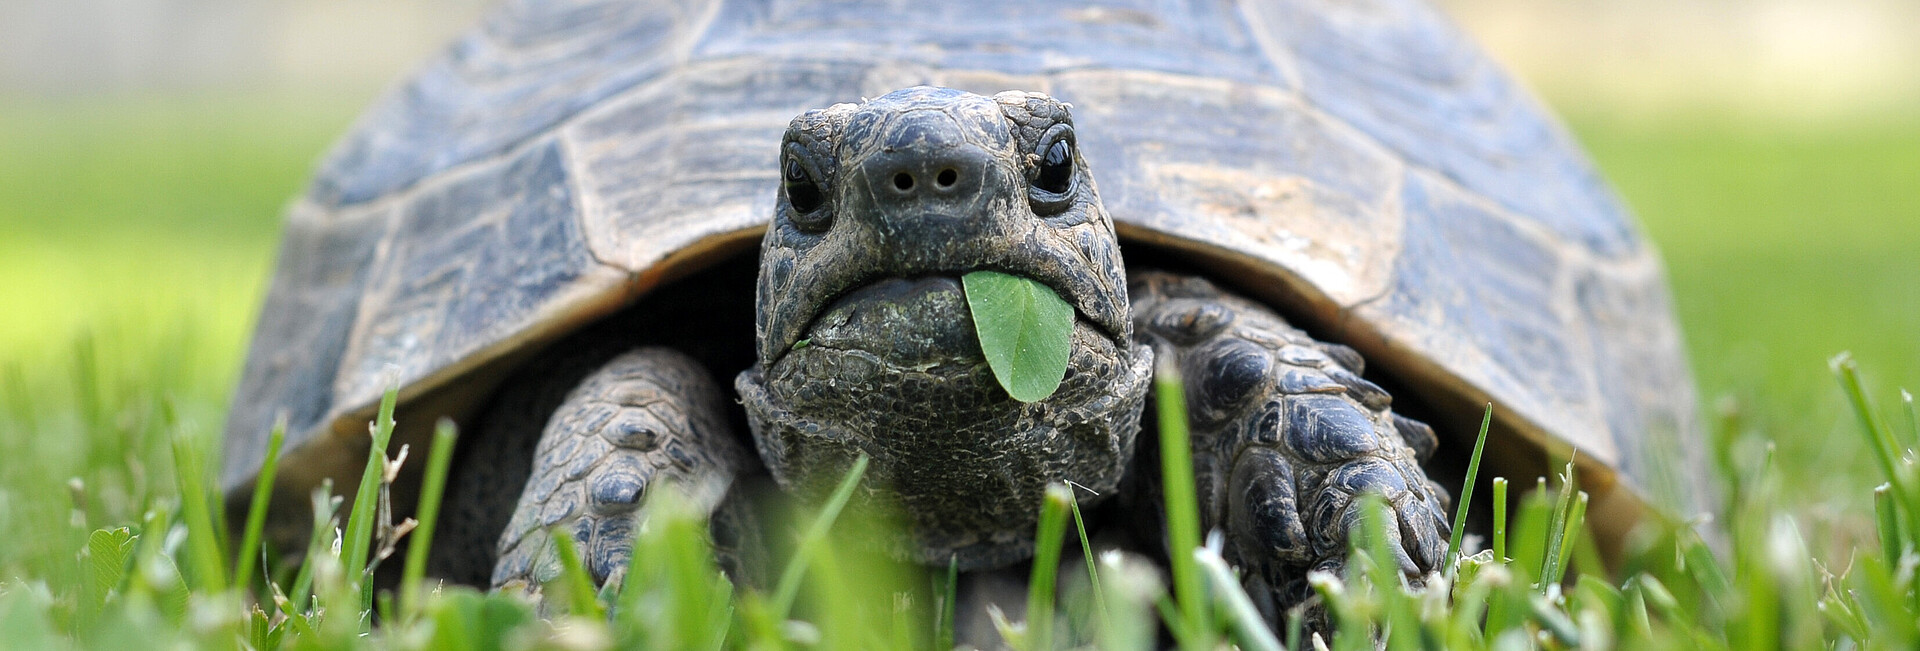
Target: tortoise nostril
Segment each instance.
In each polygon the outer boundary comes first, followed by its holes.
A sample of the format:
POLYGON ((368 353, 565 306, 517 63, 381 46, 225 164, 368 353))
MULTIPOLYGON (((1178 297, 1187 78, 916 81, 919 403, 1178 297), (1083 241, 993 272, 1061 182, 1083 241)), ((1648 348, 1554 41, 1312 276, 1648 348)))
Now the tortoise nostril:
POLYGON ((941 187, 951 187, 957 180, 957 172, 951 168, 940 170, 936 178, 937 184, 941 187))
POLYGON ((913 178, 909 173, 902 172, 896 174, 893 178, 893 184, 898 190, 905 191, 912 189, 914 182, 913 178))

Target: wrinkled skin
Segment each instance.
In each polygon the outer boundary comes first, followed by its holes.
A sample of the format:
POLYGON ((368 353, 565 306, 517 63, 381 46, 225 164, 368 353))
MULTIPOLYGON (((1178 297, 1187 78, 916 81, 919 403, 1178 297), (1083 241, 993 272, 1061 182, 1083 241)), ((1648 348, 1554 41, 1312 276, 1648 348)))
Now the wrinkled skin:
POLYGON ((915 88, 856 105, 844 104, 806 113, 791 122, 781 161, 787 186, 762 248, 757 321, 759 364, 737 380, 761 456, 777 481, 791 490, 811 491, 838 478, 861 452, 872 458, 866 493, 904 516, 910 538, 891 545, 897 554, 935 565, 954 559, 963 570, 1000 566, 1029 556, 1037 508, 1046 485, 1068 479, 1105 495, 1116 487, 1130 458, 1152 363, 1151 349, 1133 340, 1124 275, 1112 221, 1100 206, 1083 163, 1073 160, 1063 193, 1035 189, 1047 152, 1058 142, 1072 147, 1071 120, 1064 105, 1043 95, 1009 92, 990 98, 943 89, 915 88), (998 386, 980 351, 958 280, 960 275, 981 268, 1028 276, 1053 288, 1077 310, 1067 379, 1053 396, 1033 404, 1014 401, 998 386))
MULTIPOLYGON (((809 112, 793 119, 780 152, 784 188, 762 248, 756 295, 757 363, 735 379, 760 462, 782 489, 816 499, 863 454, 871 459, 856 508, 881 508, 904 522, 904 533, 879 543, 900 558, 970 571, 1002 568, 1028 558, 1042 493, 1051 482, 1075 481, 1083 504, 1121 494, 1133 540, 1164 542, 1155 464, 1136 462, 1144 400, 1157 363, 1184 375, 1202 527, 1219 530, 1251 596, 1271 621, 1307 597, 1306 574, 1341 568, 1363 493, 1378 493, 1391 505, 1397 524, 1386 529, 1399 567, 1414 580, 1437 567, 1447 539, 1446 494, 1418 466, 1437 444, 1431 428, 1393 413, 1389 394, 1363 378, 1361 356, 1343 345, 1317 342, 1266 306, 1232 295, 1202 278, 1124 268, 1112 221, 1101 206, 1089 169, 1075 149, 1069 107, 1040 93, 1008 92, 991 97, 920 87, 809 112), (998 385, 980 350, 959 277, 976 269, 1023 275, 1051 288, 1076 309, 1068 371, 1057 392, 1035 403, 1016 402, 998 385)), ((755 472, 727 426, 726 406, 696 367, 668 351, 640 348, 590 373, 545 422, 529 481, 498 544, 491 584, 538 583, 558 570, 542 530, 564 527, 589 544, 587 564, 597 579, 610 580, 626 566, 642 491, 657 475, 712 485, 755 472)), ((720 539, 751 539, 753 524, 722 507, 715 520, 738 533, 720 539)))

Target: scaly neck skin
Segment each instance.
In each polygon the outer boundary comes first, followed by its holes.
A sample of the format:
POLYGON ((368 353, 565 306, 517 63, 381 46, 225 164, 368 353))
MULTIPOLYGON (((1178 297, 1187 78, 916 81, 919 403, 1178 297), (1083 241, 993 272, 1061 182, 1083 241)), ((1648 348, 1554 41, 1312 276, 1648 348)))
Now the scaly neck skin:
POLYGON ((809 112, 795 119, 783 145, 781 202, 763 245, 757 318, 759 363, 736 380, 763 460, 781 486, 805 494, 830 486, 861 453, 871 458, 863 504, 897 510, 908 531, 886 545, 898 556, 942 566, 953 558, 965 569, 1000 566, 1026 558, 1045 485, 1067 479, 1110 494, 1130 460, 1151 368, 1151 352, 1132 341, 1124 274, 1111 221, 1102 208, 1084 165, 1072 148, 1071 119, 1063 104, 1042 95, 1010 92, 990 98, 942 89, 914 87, 866 102, 809 112), (1050 287, 1076 309, 1066 379, 1054 395, 1032 404, 1013 401, 999 385, 982 356, 958 277, 982 269, 1024 276, 1050 287))

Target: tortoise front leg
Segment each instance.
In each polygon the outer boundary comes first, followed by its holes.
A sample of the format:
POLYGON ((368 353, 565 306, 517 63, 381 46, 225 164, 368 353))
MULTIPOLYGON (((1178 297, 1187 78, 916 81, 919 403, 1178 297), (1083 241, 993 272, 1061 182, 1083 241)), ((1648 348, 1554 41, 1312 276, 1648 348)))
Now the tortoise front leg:
POLYGON ((687 356, 665 348, 641 348, 612 359, 573 389, 548 421, 535 448, 531 472, 507 526, 500 536, 490 584, 497 588, 521 582, 535 587, 557 575, 559 569, 548 531, 557 528, 567 531, 579 545, 586 568, 598 583, 624 574, 641 516, 639 505, 648 485, 665 477, 686 484, 710 482, 721 487, 740 473, 749 458, 729 429, 721 393, 704 368, 687 356))
POLYGON ((1369 491, 1384 496, 1398 522, 1387 531, 1400 569, 1414 580, 1439 566, 1450 529, 1445 517, 1446 492, 1428 480, 1418 461, 1431 454, 1437 442, 1430 427, 1392 413, 1389 394, 1359 376, 1362 360, 1350 347, 1317 342, 1263 306, 1222 292, 1204 279, 1154 272, 1135 274, 1131 290, 1135 329, 1153 340, 1160 355, 1172 355, 1185 381, 1198 496, 1205 528, 1225 530, 1227 560, 1241 568, 1246 589, 1275 623, 1283 610, 1311 596, 1305 577, 1310 570, 1340 570, 1347 554, 1349 534, 1359 527, 1358 496, 1369 491))

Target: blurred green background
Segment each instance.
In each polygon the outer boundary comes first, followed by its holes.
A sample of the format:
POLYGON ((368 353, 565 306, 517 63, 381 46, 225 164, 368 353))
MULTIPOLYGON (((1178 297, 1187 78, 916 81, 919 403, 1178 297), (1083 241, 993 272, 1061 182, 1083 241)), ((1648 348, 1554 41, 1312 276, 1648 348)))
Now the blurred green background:
MULTIPOLYGON (((130 517, 141 484, 167 481, 142 461, 163 450, 165 431, 215 438, 275 253, 281 207, 300 190, 319 155, 380 90, 483 11, 478 2, 159 0, 12 0, 0 7, 0 399, 0 531, 14 524, 130 517)), ((1816 519, 1864 513, 1865 450, 1826 365, 1834 352, 1854 350, 1884 407, 1895 403, 1894 386, 1920 387, 1920 7, 1876 0, 1705 0, 1527 3, 1456 0, 1444 6, 1562 114, 1664 251, 1709 419, 1731 405, 1754 441, 1774 441, 1799 507, 1816 519)), ((45 541, 0 540, 0 568, 70 554, 75 542, 54 535, 45 541)))

